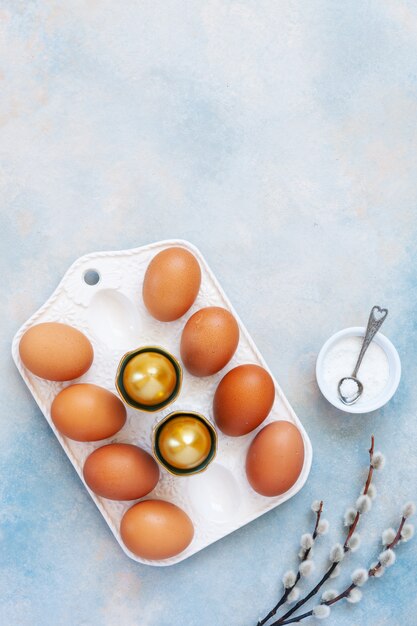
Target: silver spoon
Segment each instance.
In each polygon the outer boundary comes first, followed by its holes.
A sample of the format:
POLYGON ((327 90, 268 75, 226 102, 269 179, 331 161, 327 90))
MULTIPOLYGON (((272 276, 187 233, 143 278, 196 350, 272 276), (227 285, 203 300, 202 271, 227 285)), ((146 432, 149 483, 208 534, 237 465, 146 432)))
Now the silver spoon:
POLYGON ((378 331, 388 314, 388 309, 374 306, 371 310, 365 335, 356 365, 351 376, 342 378, 338 384, 338 391, 341 401, 346 405, 351 405, 355 403, 363 393, 363 384, 358 380, 357 375, 359 369, 366 351, 375 335, 378 331))

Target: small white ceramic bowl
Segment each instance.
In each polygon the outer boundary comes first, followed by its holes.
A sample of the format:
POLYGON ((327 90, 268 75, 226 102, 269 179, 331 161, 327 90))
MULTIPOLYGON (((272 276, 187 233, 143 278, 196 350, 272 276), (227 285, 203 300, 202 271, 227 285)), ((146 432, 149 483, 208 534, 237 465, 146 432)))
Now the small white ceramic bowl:
MULTIPOLYGON (((373 340, 383 349, 387 357, 389 366, 389 378, 385 387, 382 392, 375 397, 365 402, 362 402, 348 406, 342 403, 335 390, 329 388, 324 379, 323 372, 323 366, 325 357, 330 348, 343 338, 352 336, 363 337, 366 331, 366 327, 351 327, 337 332, 326 341, 319 353, 316 364, 316 377, 318 385, 322 393, 329 402, 337 408, 343 411, 356 414, 365 413, 378 409, 387 403, 391 399, 398 387, 401 376, 401 363, 398 353, 396 349, 389 339, 379 332, 375 336, 373 340)), ((360 379, 360 369, 357 377, 360 379)), ((345 374, 350 375, 351 371, 345 374)))

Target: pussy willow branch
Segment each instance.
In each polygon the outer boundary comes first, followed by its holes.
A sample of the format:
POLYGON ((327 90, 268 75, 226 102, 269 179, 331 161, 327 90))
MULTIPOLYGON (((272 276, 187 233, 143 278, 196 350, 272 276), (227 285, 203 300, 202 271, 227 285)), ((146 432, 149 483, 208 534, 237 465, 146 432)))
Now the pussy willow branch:
MULTIPOLYGON (((321 579, 309 593, 301 599, 288 611, 279 619, 271 624, 270 626, 281 626, 285 623, 290 623, 284 621, 292 615, 315 595, 329 578, 339 564, 338 562, 333 562, 321 579)), ((374 449, 374 437, 372 434, 371 439, 371 445, 369 451, 370 460, 368 473, 363 492, 364 495, 366 495, 372 480, 373 471, 372 460, 374 449)), ((350 550, 348 543, 358 524, 361 514, 358 510, 352 523, 349 527, 343 547, 345 554, 350 550)))
MULTIPOLYGON (((351 583, 344 591, 333 599, 322 603, 329 606, 348 596, 351 590, 358 586, 353 583, 351 583)), ((406 520, 406 518, 402 517, 398 530, 394 539, 390 544, 386 546, 385 550, 395 548, 401 538, 401 533, 406 520)), ((381 562, 379 560, 376 565, 368 570, 368 577, 374 577, 376 573, 382 566, 381 562)))
MULTIPOLYGON (((294 584, 290 587, 286 589, 284 593, 278 602, 269 612, 264 618, 258 621, 257 626, 262 626, 270 619, 275 615, 278 610, 287 600, 289 595, 299 581, 301 576, 300 571, 298 571, 296 577, 294 584)), ((323 501, 320 501, 320 505, 318 510, 316 513, 316 521, 312 535, 314 541, 318 535, 317 531, 321 516, 323 508, 323 501)), ((311 548, 307 548, 301 561, 307 560, 311 550, 311 548)))
MULTIPOLYGON (((371 483, 373 474, 372 458, 374 450, 374 437, 372 434, 371 439, 371 446, 369 450, 370 462, 367 479, 365 485, 363 492, 363 495, 367 495, 369 487, 371 483)), ((344 547, 345 553, 348 549, 348 543, 355 530, 357 525, 359 521, 360 515, 359 511, 357 511, 353 522, 350 527, 343 547, 344 547)))
MULTIPOLYGON (((385 547, 385 550, 391 549, 395 548, 401 539, 402 530, 404 525, 406 521, 406 517, 402 516, 401 521, 395 537, 392 542, 385 547)), ((378 570, 383 566, 379 560, 376 565, 368 571, 368 576, 373 577, 378 570)))
MULTIPOLYGON (((343 599, 348 597, 351 591, 358 586, 354 583, 351 583, 346 589, 337 596, 331 600, 322 602, 323 605, 331 606, 343 599)), ((394 549, 397 545, 401 538, 401 532, 406 521, 406 517, 402 517, 398 530, 394 539, 385 549, 394 549)), ((313 610, 285 621, 281 622, 281 626, 302 621, 304 619, 313 615, 313 610)), ((368 570, 368 577, 374 577, 376 572, 383 566, 379 560, 376 565, 368 570)))

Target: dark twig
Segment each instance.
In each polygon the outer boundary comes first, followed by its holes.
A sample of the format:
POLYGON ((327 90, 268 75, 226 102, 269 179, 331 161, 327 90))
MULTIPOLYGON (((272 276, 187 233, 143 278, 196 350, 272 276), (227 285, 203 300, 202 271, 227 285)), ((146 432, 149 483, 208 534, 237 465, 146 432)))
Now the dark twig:
MULTIPOLYGON (((372 434, 371 439, 371 446, 369 450, 370 462, 367 479, 365 485, 363 492, 363 495, 367 495, 369 487, 371 483, 373 474, 372 458, 374 451, 374 437, 372 434)), ((344 546, 345 553, 348 549, 348 544, 350 539, 354 532, 359 521, 360 515, 359 511, 356 512, 355 518, 349 529, 347 536, 345 540, 344 546)))
MULTIPOLYGON (((344 591, 337 596, 331 600, 322 603, 330 606, 342 599, 348 597, 349 593, 357 586, 355 583, 351 583, 344 591)), ((401 538, 401 532, 405 523, 406 519, 405 517, 402 517, 398 530, 394 539, 385 549, 392 549, 396 547, 401 538)), ((368 570, 368 577, 374 577, 379 570, 383 567, 380 560, 378 561, 375 566, 374 566, 368 570)))
MULTIPOLYGON (((298 583, 301 577, 300 571, 298 571, 296 577, 295 581, 293 585, 285 589, 284 593, 278 602, 269 612, 264 618, 258 621, 257 626, 262 626, 270 619, 275 615, 278 610, 287 600, 291 592, 298 583)), ((316 521, 312 535, 314 541, 317 536, 317 532, 323 508, 323 501, 320 501, 320 505, 318 510, 316 513, 316 521)), ((302 562, 308 559, 312 548, 310 547, 305 550, 302 562)))
MULTIPOLYGON (((288 611, 279 619, 271 624, 270 626, 282 626, 289 617, 294 614, 297 610, 311 599, 331 576, 336 568, 339 564, 339 562, 333 562, 321 579, 309 593, 301 599, 288 611)), ((371 445, 369 451, 370 460, 368 473, 363 492, 363 495, 367 495, 372 479, 373 472, 372 459, 374 451, 374 437, 372 434, 371 441, 371 445)), ((347 535, 343 547, 344 554, 350 550, 349 545, 349 541, 353 534, 358 524, 361 514, 358 510, 357 510, 354 520, 348 529, 347 535)))
POLYGON ((283 622, 283 624, 289 624, 299 622, 304 619, 313 615, 313 610, 311 610, 307 612, 298 616, 294 617, 283 622))
MULTIPOLYGON (((330 600, 324 601, 320 603, 330 607, 343 599, 348 598, 352 590, 358 587, 353 581, 345 590, 330 600)), ((407 518, 403 516, 394 539, 390 544, 386 546, 385 550, 393 549, 396 547, 401 539, 401 534, 407 518)), ((314 610, 312 610, 303 614, 284 621, 279 621, 280 625, 283 626, 301 621, 306 618, 311 616, 314 614, 314 610)), ((374 577, 383 566, 380 559, 375 565, 368 569, 368 578, 374 577)), ((276 625, 279 622, 275 622, 276 625)))

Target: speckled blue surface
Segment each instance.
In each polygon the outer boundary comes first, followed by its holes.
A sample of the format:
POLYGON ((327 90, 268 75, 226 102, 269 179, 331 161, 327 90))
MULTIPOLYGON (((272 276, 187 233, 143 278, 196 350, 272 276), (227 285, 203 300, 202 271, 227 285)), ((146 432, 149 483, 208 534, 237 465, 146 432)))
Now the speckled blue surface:
MULTIPOLYGON (((2 0, 0 4, 0 145, 2 321, 3 374, 1 384, 0 623, 5 626, 251 626, 274 603, 283 571, 296 563, 297 538, 311 526, 310 502, 323 497, 332 531, 317 551, 317 564, 324 561, 331 543, 342 537, 341 516, 360 490, 371 432, 387 457, 386 469, 377 478, 379 496, 363 524, 363 548, 350 558, 335 586, 342 589, 355 565, 367 565, 378 550, 379 531, 396 522, 401 503, 416 496, 417 394, 416 390, 417 90, 417 8, 413 0, 326 1, 322 0, 154 2, 2 0), (294 499, 178 566, 163 569, 140 566, 123 555, 12 364, 9 345, 15 331, 48 297, 73 259, 89 251, 132 247, 170 237, 187 238, 201 248, 310 434, 315 453, 310 479, 294 499), (383 329, 400 351, 404 373, 397 395, 382 411, 352 418, 334 409, 319 395, 314 376, 315 357, 325 338, 342 327, 363 324, 373 303, 389 306, 390 315, 383 329)), ((382 580, 369 582, 360 605, 337 605, 327 623, 342 626, 416 626, 416 541, 399 548, 397 563, 382 580)))

